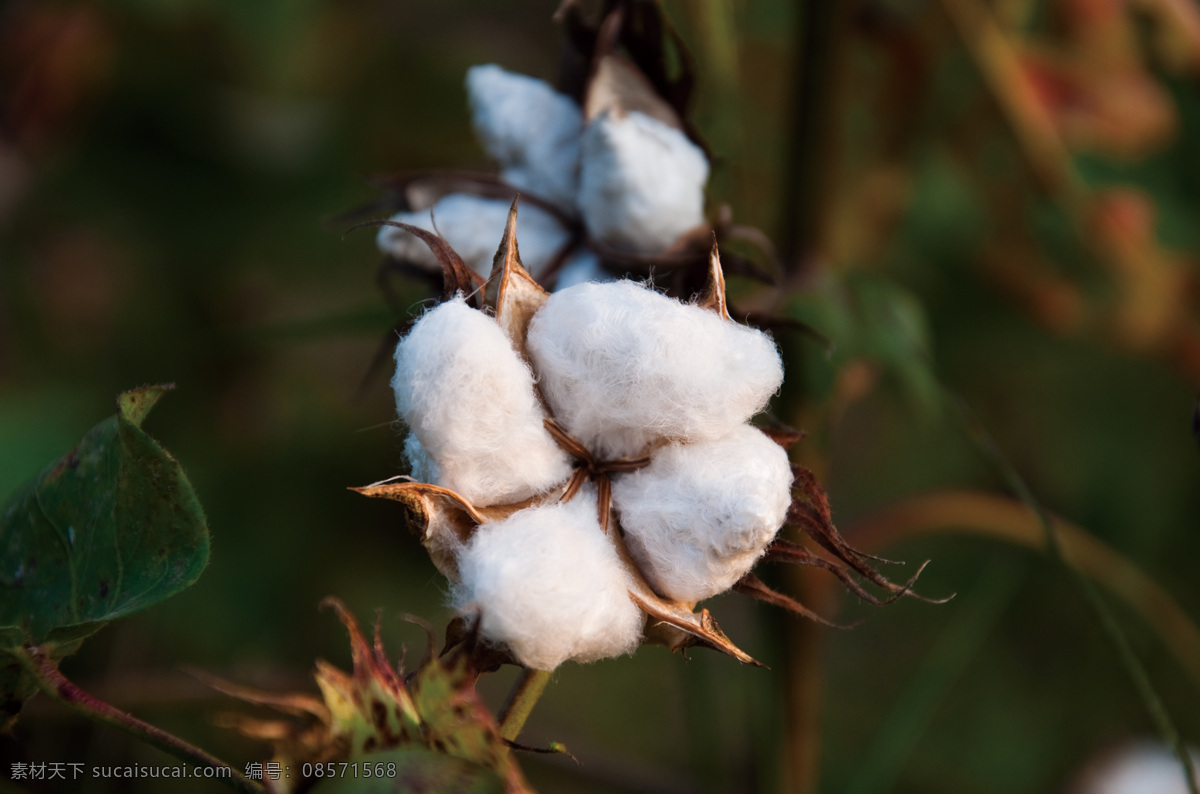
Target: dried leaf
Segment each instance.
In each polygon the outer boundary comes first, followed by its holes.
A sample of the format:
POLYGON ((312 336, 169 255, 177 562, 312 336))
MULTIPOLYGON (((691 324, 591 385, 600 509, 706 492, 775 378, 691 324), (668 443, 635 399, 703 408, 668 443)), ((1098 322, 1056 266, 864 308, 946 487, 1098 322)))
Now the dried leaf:
POLYGON ((418 535, 438 570, 453 581, 458 579, 457 565, 455 554, 457 548, 468 540, 478 524, 486 522, 486 517, 464 499, 452 491, 438 486, 411 482, 397 482, 349 489, 369 497, 390 499, 402 503, 408 510, 411 531, 418 535))
POLYGON ((443 276, 443 300, 450 300, 458 291, 468 296, 474 295, 483 285, 483 278, 469 267, 465 263, 444 238, 437 234, 413 225, 395 221, 380 221, 361 225, 384 225, 402 229, 412 234, 426 244, 442 266, 443 276))
POLYGON ((585 119, 589 122, 607 112, 616 117, 623 117, 632 111, 640 112, 680 131, 684 129, 681 119, 672 107, 657 94, 654 87, 635 65, 620 55, 608 54, 598 58, 587 89, 583 110, 585 119))
POLYGON ((352 487, 348 489, 369 497, 389 499, 402 503, 408 510, 411 529, 421 540, 438 570, 450 579, 457 582, 458 574, 455 553, 458 548, 469 539, 479 524, 500 520, 517 511, 558 497, 557 491, 512 504, 478 508, 453 491, 436 485, 406 481, 379 483, 363 487, 352 487))
POLYGON ((564 4, 563 17, 568 32, 582 56, 591 62, 621 50, 650 84, 655 95, 667 103, 685 126, 687 134, 705 149, 687 120, 689 103, 695 80, 695 69, 693 60, 681 37, 665 17, 659 3, 652 0, 626 0, 603 3, 607 15, 597 22, 597 15, 585 13, 579 4, 564 4))
POLYGON ((845 567, 832 562, 810 552, 802 546, 782 538, 776 538, 768 548, 762 558, 764 562, 785 562, 819 567, 835 575, 843 584, 848 589, 861 599, 875 606, 887 605, 906 595, 910 595, 912 586, 928 564, 928 560, 922 564, 915 575, 907 582, 903 588, 895 591, 887 599, 880 599, 865 590, 853 577, 845 567))
POLYGON ((773 441, 786 450, 806 436, 805 432, 780 423, 772 423, 770 424, 758 426, 759 430, 773 441))
POLYGON ((207 686, 221 693, 245 702, 274 709, 281 712, 295 716, 314 716, 327 721, 329 712, 322 701, 311 695, 300 693, 280 693, 270 692, 234 683, 197 668, 187 668, 186 672, 207 686))
POLYGON ((898 562, 859 551, 848 544, 833 524, 827 497, 811 471, 799 466, 792 466, 797 486, 802 490, 789 507, 787 522, 800 528, 821 546, 866 579, 894 594, 915 598, 930 603, 943 603, 953 598, 934 599, 919 595, 910 589, 929 562, 922 564, 914 576, 904 584, 894 583, 876 571, 871 565, 871 561, 889 564, 899 564, 898 562))
POLYGON ((854 624, 847 626, 831 622, 805 607, 797 601, 772 589, 766 585, 754 573, 748 573, 732 587, 735 591, 749 595, 763 602, 782 607, 801 616, 832 628, 845 629, 852 628, 854 624))

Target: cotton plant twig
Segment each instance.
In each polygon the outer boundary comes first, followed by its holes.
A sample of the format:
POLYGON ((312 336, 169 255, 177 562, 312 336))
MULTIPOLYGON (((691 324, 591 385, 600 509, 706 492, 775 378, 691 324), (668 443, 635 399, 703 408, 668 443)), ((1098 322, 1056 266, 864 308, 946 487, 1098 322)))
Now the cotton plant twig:
POLYGON ((534 707, 542 695, 552 676, 553 671, 525 669, 514 685, 498 717, 501 737, 510 742, 515 741, 520 734, 534 707))
POLYGON ((216 774, 211 779, 244 794, 262 794, 265 790, 262 785, 250 780, 232 766, 181 738, 135 717, 85 692, 66 678, 58 669, 54 662, 36 646, 28 646, 16 655, 22 666, 36 681, 40 689, 53 700, 93 721, 114 727, 183 761, 215 770, 229 770, 228 776, 216 774))

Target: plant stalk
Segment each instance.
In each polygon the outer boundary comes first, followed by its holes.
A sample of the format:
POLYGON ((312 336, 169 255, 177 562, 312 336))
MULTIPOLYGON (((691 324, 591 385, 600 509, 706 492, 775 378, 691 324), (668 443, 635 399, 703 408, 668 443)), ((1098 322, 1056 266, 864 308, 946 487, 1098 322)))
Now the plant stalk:
POLYGON ((509 741, 514 741, 519 735, 534 707, 544 691, 552 675, 551 671, 527 669, 516 682, 499 716, 499 726, 501 737, 509 741))
POLYGON ((247 778, 229 764, 167 731, 145 722, 85 692, 66 678, 38 646, 26 646, 18 656, 23 666, 36 680, 40 689, 55 701, 93 721, 114 727, 181 760, 203 767, 219 770, 229 769, 229 776, 218 775, 210 778, 244 794, 263 794, 265 787, 247 778))
POLYGON ((780 231, 777 237, 781 259, 788 275, 803 278, 821 261, 829 222, 830 196, 835 181, 838 158, 837 134, 840 118, 838 103, 842 55, 846 49, 844 40, 856 3, 851 0, 832 2, 824 0, 807 0, 798 6, 794 37, 795 47, 788 105, 791 109, 785 136, 787 142, 781 203, 780 231))

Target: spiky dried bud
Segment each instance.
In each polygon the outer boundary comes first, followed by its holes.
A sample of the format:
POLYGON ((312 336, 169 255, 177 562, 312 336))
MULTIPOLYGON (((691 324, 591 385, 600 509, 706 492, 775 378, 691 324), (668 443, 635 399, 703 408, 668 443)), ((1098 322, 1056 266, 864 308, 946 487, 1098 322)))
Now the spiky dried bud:
POLYGON ((502 791, 506 794, 532 794, 498 726, 474 688, 479 672, 472 663, 473 636, 468 636, 453 652, 434 657, 432 629, 418 619, 408 618, 425 628, 430 646, 423 661, 407 676, 402 662, 394 667, 385 654, 377 618, 373 644, 364 637, 355 618, 338 599, 330 597, 321 604, 334 610, 349 633, 353 664, 350 674, 318 659, 315 676, 323 698, 318 699, 306 693, 271 693, 244 687, 196 671, 197 676, 219 691, 253 705, 269 707, 292 718, 259 719, 243 714, 225 714, 220 722, 250 737, 271 743, 274 761, 292 773, 264 780, 267 794, 299 794, 321 782, 324 765, 345 762, 381 769, 380 776, 404 781, 405 791, 502 791))

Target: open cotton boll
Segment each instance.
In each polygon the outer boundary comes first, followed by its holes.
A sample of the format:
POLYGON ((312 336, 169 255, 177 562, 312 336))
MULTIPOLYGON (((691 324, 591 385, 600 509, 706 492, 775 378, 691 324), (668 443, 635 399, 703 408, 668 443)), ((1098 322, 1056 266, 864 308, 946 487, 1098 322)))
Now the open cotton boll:
POLYGON ((627 280, 602 284, 584 283, 553 293, 530 322, 526 345, 536 370, 541 374, 540 388, 555 418, 568 432, 603 458, 639 455, 647 444, 660 438, 689 441, 720 438, 761 410, 783 381, 782 361, 772 339, 762 332, 722 318, 715 312, 693 305, 686 305, 627 280))
POLYGON ((506 645, 523 665, 547 671, 568 660, 586 662, 633 652, 640 641, 645 616, 628 596, 630 578, 598 522, 595 490, 586 488, 569 502, 520 510, 503 521, 481 525, 457 559, 461 579, 452 596, 455 608, 463 612, 477 605, 481 613, 481 635, 492 642, 506 645))
MULTIPOLYGON (((490 273, 498 244, 504 233, 511 201, 503 199, 490 199, 467 194, 450 194, 439 200, 432 208, 432 222, 429 211, 400 212, 391 219, 432 231, 435 223, 438 231, 471 268, 485 276, 490 273)), ((569 233, 551 214, 531 204, 519 208, 518 241, 523 265, 535 276, 546 268, 569 240, 569 233)), ((377 244, 380 250, 397 258, 410 260, 422 267, 437 271, 440 267, 436 258, 425 243, 403 229, 382 225, 377 236, 377 244)))
POLYGON ((535 393, 532 373, 493 318, 473 309, 460 297, 439 305, 422 316, 395 348, 396 372, 392 382, 398 412, 436 466, 424 470, 438 475, 435 484, 452 489, 477 506, 517 502, 562 483, 571 474, 571 462, 542 425, 546 415, 535 393))
POLYGON ((710 168, 704 153, 681 132, 636 110, 620 117, 609 111, 591 121, 583 133, 578 206, 590 236, 614 248, 635 254, 654 255, 668 249, 682 234, 704 223, 704 189, 710 168))
MULTIPOLYGON (((1091 765, 1069 790, 1081 794, 1188 794, 1189 789, 1182 765, 1172 749, 1160 742, 1140 741, 1126 746, 1091 765)), ((1200 752, 1189 746, 1193 767, 1200 769, 1200 752)))
POLYGON ((512 185, 573 211, 578 178, 582 113, 572 98, 557 92, 542 80, 508 72, 495 64, 472 66, 467 73, 466 82, 475 131, 485 150, 501 164, 503 178, 512 185))
POLYGON ((629 550, 650 585, 663 596, 694 603, 726 591, 754 565, 785 520, 791 500, 790 490, 793 478, 785 450, 751 425, 741 425, 728 435, 713 441, 668 445, 655 450, 648 467, 614 477, 613 496, 629 550))

